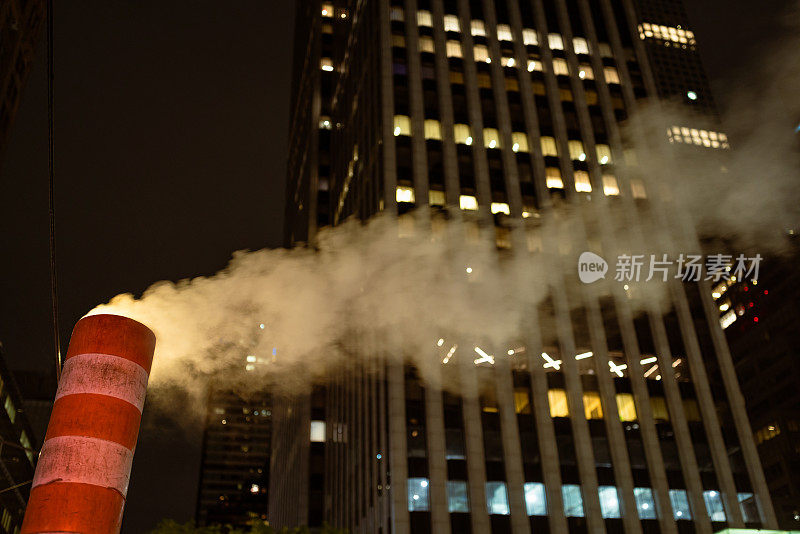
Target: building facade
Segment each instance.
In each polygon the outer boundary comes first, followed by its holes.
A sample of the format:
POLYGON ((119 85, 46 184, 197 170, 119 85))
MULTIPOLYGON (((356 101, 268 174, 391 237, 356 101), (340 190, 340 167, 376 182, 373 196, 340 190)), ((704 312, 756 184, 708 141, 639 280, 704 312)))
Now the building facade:
POLYGON ((21 93, 29 74, 38 43, 42 35, 45 18, 45 2, 41 0, 6 0, 0 6, 0 165, 2 162, 3 154, 14 119, 20 103, 21 93))
POLYGON ((272 418, 271 402, 268 394, 242 396, 227 387, 210 386, 205 421, 196 512, 196 521, 200 525, 228 524, 238 526, 250 525, 255 521, 265 521, 267 516, 272 418))
MULTIPOLYGON (((378 357, 338 369, 323 387, 325 412, 313 412, 309 394, 285 400, 277 422, 273 466, 288 458, 298 467, 273 475, 270 508, 283 510, 271 518, 277 527, 326 522, 354 533, 517 533, 540 532, 710 533, 727 528, 778 526, 730 353, 708 282, 667 281, 668 305, 633 306, 627 284, 600 296, 580 284, 575 273, 556 268, 541 271, 547 298, 532 311, 522 338, 491 348, 480 337, 431 340, 430 358, 438 362, 425 370, 393 357, 378 357), (321 478, 299 467, 311 464, 314 450, 324 458, 321 478), (323 428, 325 439, 319 444, 311 436, 323 428), (309 515, 312 506, 322 510, 321 517, 309 515)), ((501 261, 555 254, 577 259, 580 250, 620 250, 606 220, 623 216, 634 244, 670 241, 667 215, 647 177, 645 148, 632 149, 620 126, 642 106, 670 98, 687 107, 697 124, 659 124, 660 145, 679 144, 704 150, 725 150, 728 141, 714 124, 713 103, 696 51, 697 44, 678 0, 369 0, 354 2, 300 2, 298 6, 286 214, 286 244, 313 243, 318 230, 353 217, 365 220, 376 214, 401 215, 398 232, 435 232, 441 220, 457 221, 475 230, 463 239, 466 247, 494 241, 501 261), (580 206, 568 247, 538 221, 580 206)))

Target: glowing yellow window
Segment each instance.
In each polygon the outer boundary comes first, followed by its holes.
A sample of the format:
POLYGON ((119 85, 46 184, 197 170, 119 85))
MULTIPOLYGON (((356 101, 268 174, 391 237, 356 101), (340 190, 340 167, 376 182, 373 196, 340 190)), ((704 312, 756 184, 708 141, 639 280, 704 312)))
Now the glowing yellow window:
POLYGON ((558 153, 557 146, 554 138, 547 136, 541 136, 541 144, 542 152, 544 156, 552 156, 557 157, 558 153))
POLYGON ((472 143, 472 139, 469 126, 465 124, 454 124, 454 138, 456 143, 460 144, 471 145, 472 143))
POLYGON ((563 389, 551 389, 547 391, 551 417, 569 417, 569 412, 566 394, 563 389))
POLYGON ((425 139, 430 139, 441 140, 441 130, 439 121, 434 119, 426 119, 424 122, 424 133, 425 139))
POLYGON ((492 214, 503 213, 507 215, 510 215, 510 209, 508 203, 496 202, 491 202, 491 210, 492 214))
POLYGON ((418 10, 417 13, 417 22, 419 26, 432 27, 432 16, 430 12, 425 10, 418 10))
POLYGON ((478 62, 484 62, 489 63, 490 61, 488 48, 484 45, 475 45, 473 51, 474 49, 474 60, 478 62))
POLYGON ((322 4, 322 9, 321 13, 323 17, 332 17, 333 15, 333 5, 327 2, 322 4))
POLYGON ((576 54, 589 54, 588 44, 585 38, 581 37, 573 37, 573 47, 576 54))
POLYGON ((651 410, 652 410, 654 419, 658 420, 669 421, 669 415, 666 403, 665 398, 661 397, 650 397, 651 410))
POLYGON ((521 132, 512 132, 512 150, 515 152, 529 152, 528 140, 526 134, 521 132))
POLYGON ((473 196, 467 195, 460 195, 459 200, 460 209, 465 210, 477 210, 478 208, 477 198, 473 196))
POLYGON ((584 150, 583 143, 578 140, 569 140, 568 143, 569 151, 571 160, 585 161, 586 157, 584 150))
POLYGON ((562 38, 560 34, 552 33, 548 35, 548 43, 550 48, 554 50, 563 50, 564 47, 562 38))
POLYGON ((401 135, 408 136, 411 134, 411 130, 410 117, 403 115, 394 115, 394 136, 399 136, 401 135))
POLYGON ((500 139, 498 130, 493 128, 484 128, 484 144, 486 148, 492 148, 490 149, 500 148, 500 139))
POLYGON ((471 34, 474 36, 486 36, 484 22, 481 20, 471 20, 471 34))
POLYGON ((434 42, 432 37, 426 36, 420 36, 419 41, 420 51, 423 52, 434 53, 435 49, 434 48, 434 42))
POLYGON ((429 204, 433 206, 445 206, 445 195, 444 191, 435 190, 431 189, 429 192, 429 204))
POLYGON ((497 35, 498 41, 512 41, 513 39, 511 30, 509 25, 505 24, 497 24, 497 35))
POLYGON ((515 388, 514 394, 515 410, 516 414, 531 414, 530 400, 528 390, 525 388, 515 388))
POLYGON ((626 422, 635 421, 637 420, 637 415, 633 395, 629 393, 616 393, 616 399, 620 421, 626 422))
POLYGON ((558 188, 563 189, 563 182, 559 168, 551 167, 546 167, 546 184, 548 188, 558 188))
POLYGON ((605 81, 610 84, 620 84, 620 80, 618 74, 617 69, 613 67, 605 67, 604 69, 605 81))
POLYGON ((526 45, 531 45, 538 46, 538 36, 535 30, 527 28, 522 30, 523 38, 523 43, 526 45))
POLYGON ((443 17, 444 29, 445 31, 460 32, 460 27, 458 17, 454 15, 446 15, 443 17))
POLYGON ((599 393, 595 392, 585 392, 583 395, 583 400, 586 419, 603 419, 603 414, 602 405, 599 393))
POLYGON ((448 40, 446 43, 446 53, 447 57, 454 57, 458 58, 462 57, 462 53, 461 46, 460 42, 455 40, 448 40))
POLYGON ((402 186, 398 186, 396 189, 396 202, 411 203, 415 202, 415 196, 414 189, 410 187, 402 186))
POLYGON ((555 58, 553 61, 553 71, 555 75, 565 75, 565 76, 569 75, 569 71, 568 66, 566 60, 559 58, 555 58))
POLYGON ((604 194, 608 196, 614 196, 619 195, 619 189, 617 181, 615 175, 605 174, 602 177, 604 194))
POLYGON ((644 184, 641 180, 637 179, 631 179, 631 188, 633 197, 637 199, 643 199, 647 198, 646 192, 644 184))
POLYGON ((578 192, 591 192, 592 188, 589 175, 586 171, 577 170, 574 172, 575 190, 578 192))
POLYGON ((578 74, 580 79, 593 80, 594 78, 594 74, 592 68, 588 65, 580 65, 578 74))
POLYGON ((333 61, 329 58, 324 57, 322 58, 321 59, 321 68, 323 71, 327 71, 329 72, 334 70, 333 61))
POLYGON ((601 165, 610 164, 612 161, 611 155, 611 151, 609 146, 605 144, 597 144, 596 147, 597 156, 598 160, 601 165))

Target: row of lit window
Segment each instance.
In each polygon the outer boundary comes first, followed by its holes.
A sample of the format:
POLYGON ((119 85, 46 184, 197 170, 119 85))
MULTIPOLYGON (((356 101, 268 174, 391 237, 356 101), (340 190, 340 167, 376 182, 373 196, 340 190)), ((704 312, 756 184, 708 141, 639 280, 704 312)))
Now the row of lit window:
POLYGON ((773 438, 781 434, 781 430, 777 423, 766 426, 762 428, 755 433, 755 438, 758 445, 773 438))
MULTIPOLYGON (((457 16, 449 14, 443 16, 443 29, 448 32, 461 32, 460 22, 457 16)), ((513 32, 508 24, 498 24, 496 28, 497 40, 503 42, 514 42, 513 32)), ((539 46, 540 42, 537 31, 529 28, 522 28, 523 45, 539 46)), ((487 33, 485 22, 481 20, 470 20, 470 35, 486 37, 487 33)), ((417 24, 422 27, 433 27, 433 18, 431 12, 420 9, 417 13, 417 24)), ((589 43, 582 37, 574 37, 573 42, 573 48, 576 54, 590 54, 589 43)), ((547 40, 549 48, 553 50, 564 50, 564 41, 561 35, 556 33, 550 33, 547 40)), ((404 13, 402 7, 394 6, 391 12, 391 20, 396 21, 405 21, 404 13)), ((607 43, 598 43, 599 54, 603 57, 612 57, 611 48, 607 43)))
MULTIPOLYGON (((506 482, 490 481, 485 483, 486 505, 487 513, 491 515, 510 515, 510 510, 506 482)), ((428 478, 408 478, 408 511, 413 512, 430 512, 429 483, 428 478)), ((527 516, 548 516, 546 494, 544 484, 537 482, 524 483, 524 495, 527 516)), ((470 506, 467 481, 448 480, 446 484, 448 507, 449 513, 470 513, 470 506)), ((622 508, 617 488, 613 486, 598 486, 598 493, 602 518, 613 519, 622 517, 622 508)), ((563 484, 562 489, 563 509, 566 517, 584 517, 585 514, 581 486, 574 484, 563 484)), ((639 519, 657 519, 657 511, 652 489, 644 487, 634 488, 634 495, 639 519)), ((669 496, 674 520, 692 520, 692 515, 686 489, 669 489, 669 496)), ((704 490, 703 497, 709 518, 713 521, 725 521, 726 517, 720 492, 715 490, 704 490)), ((752 493, 737 493, 745 522, 755 522, 759 520, 752 493)))
POLYGON ((694 46, 696 43, 694 35, 692 31, 682 29, 680 26, 676 27, 654 24, 645 22, 638 25, 640 39, 644 40, 650 38, 664 41, 668 41, 682 45, 687 45, 694 46))
MULTIPOLYGON (((633 395, 629 393, 617 393, 615 396, 617 413, 621 422, 633 422, 638 420, 636 408, 633 395)), ((548 394, 548 402, 551 417, 569 417, 570 413, 566 393, 564 389, 549 389, 548 394)), ((603 419, 603 410, 599 392, 583 392, 584 415, 587 420, 603 419)), ((662 397, 650 397, 650 407, 654 420, 670 421, 666 400, 662 397)), ((700 422, 701 418, 697 403, 694 399, 683 399, 683 407, 686 420, 690 422, 700 422)), ((528 391, 517 389, 514 394, 516 413, 530 413, 528 391)))
POLYGON ((674 126, 666 131, 670 143, 682 143, 718 149, 726 149, 730 148, 726 134, 709 130, 692 128, 686 127, 674 126))
MULTIPOLYGON (((432 140, 442 140, 441 123, 434 119, 425 119, 423 131, 425 139, 432 140)), ((456 144, 473 145, 472 133, 469 126, 465 124, 455 124, 453 132, 456 144)), ((410 117, 403 115, 394 115, 394 136, 411 136, 411 122, 410 117)), ((484 147, 498 150, 502 147, 499 131, 494 128, 483 128, 484 147)), ((522 132, 511 132, 512 152, 529 152, 528 135, 522 132)), ((587 157, 582 140, 568 140, 568 147, 570 158, 575 161, 585 161, 587 157)), ((540 136, 540 141, 543 156, 559 157, 558 149, 555 139, 549 136, 540 136)), ((605 144, 596 144, 597 160, 603 165, 612 163, 612 156, 610 147, 605 144)))

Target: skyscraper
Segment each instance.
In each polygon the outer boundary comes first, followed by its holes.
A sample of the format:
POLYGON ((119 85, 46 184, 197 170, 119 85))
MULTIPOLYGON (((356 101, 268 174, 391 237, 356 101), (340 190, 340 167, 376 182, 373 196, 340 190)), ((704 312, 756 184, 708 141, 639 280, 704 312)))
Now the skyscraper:
MULTIPOLYGON (((273 464, 290 452, 293 466, 311 463, 311 434, 325 428, 323 490, 314 494, 325 521, 353 532, 437 533, 610 532, 710 533, 726 527, 777 525, 731 358, 707 281, 685 283, 669 278, 667 307, 652 302, 634 310, 628 286, 614 285, 610 294, 599 296, 577 283, 576 273, 549 268, 540 273, 549 295, 532 313, 522 340, 491 348, 471 339, 431 339, 431 356, 442 363, 436 370, 461 386, 444 390, 416 367, 390 358, 348 363, 325 383, 325 413, 312 416, 307 394, 290 401, 277 417, 273 464), (713 386, 706 363, 713 360, 713 386)), ((665 215, 647 178, 646 149, 625 139, 619 126, 646 102, 675 98, 690 110, 688 124, 659 123, 660 144, 700 150, 726 150, 729 142, 716 125, 713 103, 695 48, 697 44, 679 0, 368 0, 360 2, 300 2, 298 7, 286 215, 286 245, 313 241, 320 226, 338 225, 348 218, 416 211, 417 231, 437 231, 425 218, 459 220, 505 251, 502 261, 544 253, 574 258, 583 250, 616 251, 610 212, 623 214, 636 244, 667 239, 663 233, 641 235, 665 224, 665 215), (570 228, 570 243, 561 242, 537 222, 571 207, 590 214, 570 228)), ((271 509, 283 510, 275 525, 320 524, 308 512, 315 488, 310 476, 295 469, 271 477, 271 509)))
POLYGON ((38 42, 41 36, 45 15, 45 4, 43 0, 7 0, 0 5, 0 161, 1 163, 10 130, 20 102, 21 92, 29 73, 38 42))

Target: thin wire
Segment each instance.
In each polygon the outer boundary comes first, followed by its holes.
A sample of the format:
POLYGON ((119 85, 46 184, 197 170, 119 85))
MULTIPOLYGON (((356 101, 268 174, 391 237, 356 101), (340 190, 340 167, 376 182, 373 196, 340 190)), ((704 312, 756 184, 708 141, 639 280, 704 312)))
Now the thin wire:
POLYGON ((13 490, 25 485, 29 484, 33 481, 31 480, 28 481, 16 484, 12 486, 0 490, 0 494, 13 490))
POLYGON ((47 0, 47 58, 48 80, 48 160, 49 182, 49 235, 50 269, 53 334, 56 362, 56 381, 60 381, 61 367, 61 349, 58 308, 58 289, 57 284, 55 226, 54 149, 54 27, 53 0, 47 0))

